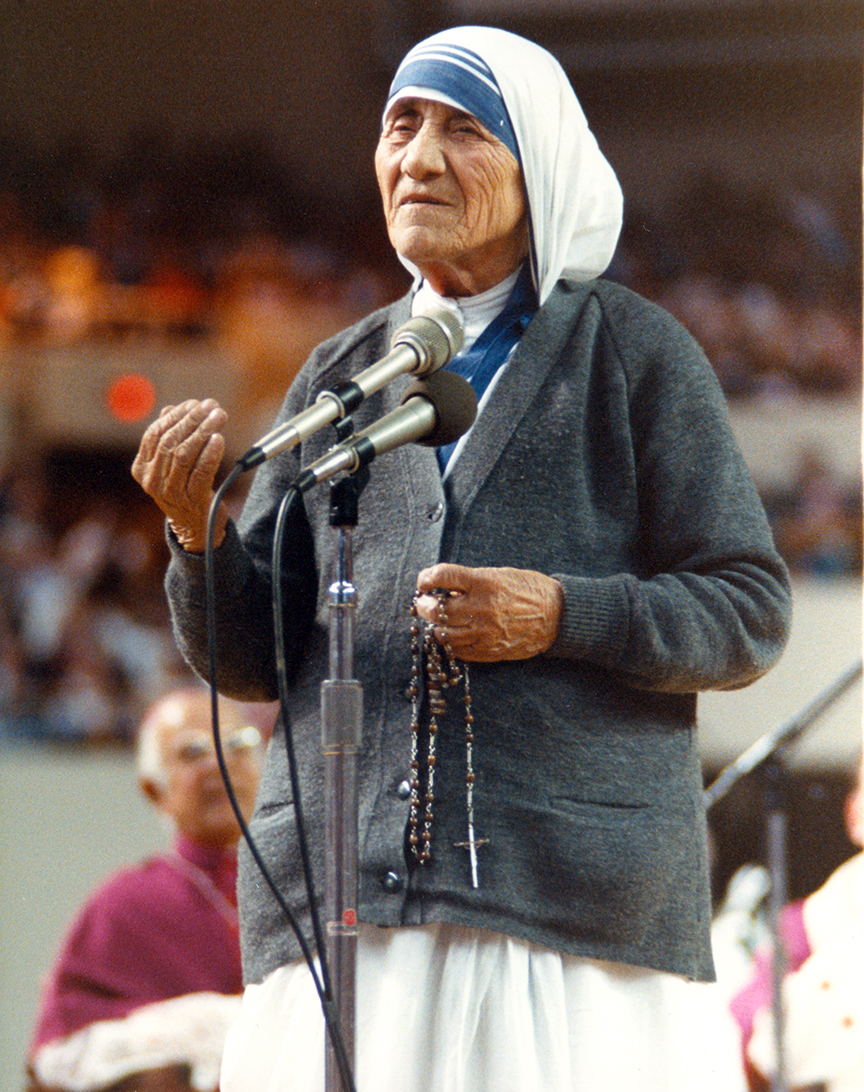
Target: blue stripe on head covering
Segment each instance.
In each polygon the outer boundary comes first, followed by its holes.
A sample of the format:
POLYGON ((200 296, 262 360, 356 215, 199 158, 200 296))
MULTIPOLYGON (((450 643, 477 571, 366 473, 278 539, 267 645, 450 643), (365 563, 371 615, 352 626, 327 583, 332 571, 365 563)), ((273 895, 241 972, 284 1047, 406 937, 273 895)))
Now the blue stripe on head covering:
POLYGON ((509 148, 517 160, 521 162, 516 137, 500 90, 492 71, 476 53, 456 45, 429 44, 421 43, 408 54, 397 71, 389 91, 388 106, 402 88, 415 86, 426 87, 446 95, 478 120, 509 148))

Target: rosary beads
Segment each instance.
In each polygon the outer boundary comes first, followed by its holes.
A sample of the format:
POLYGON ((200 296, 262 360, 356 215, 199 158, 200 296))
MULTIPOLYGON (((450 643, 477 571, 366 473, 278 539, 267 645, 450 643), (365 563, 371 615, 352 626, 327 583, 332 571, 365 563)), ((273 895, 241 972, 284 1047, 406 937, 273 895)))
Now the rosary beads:
POLYGON ((421 866, 432 860, 432 841, 434 817, 434 794, 439 718, 446 714, 447 704, 444 692, 463 682, 463 695, 465 731, 466 804, 468 841, 455 844, 469 851, 472 887, 478 888, 477 849, 487 841, 475 839, 473 793, 475 778, 473 766, 474 724, 468 665, 457 662, 447 637, 447 619, 446 606, 450 592, 438 589, 433 593, 438 602, 437 621, 421 624, 417 616, 416 594, 412 603, 411 644, 412 676, 408 694, 412 702, 410 769, 410 805, 408 825, 408 840, 411 852, 421 866), (424 762, 420 755, 421 718, 424 690, 428 706, 428 739, 424 762), (425 790, 421 804, 421 764, 425 766, 425 790), (436 625, 443 636, 440 642, 435 635, 436 625))

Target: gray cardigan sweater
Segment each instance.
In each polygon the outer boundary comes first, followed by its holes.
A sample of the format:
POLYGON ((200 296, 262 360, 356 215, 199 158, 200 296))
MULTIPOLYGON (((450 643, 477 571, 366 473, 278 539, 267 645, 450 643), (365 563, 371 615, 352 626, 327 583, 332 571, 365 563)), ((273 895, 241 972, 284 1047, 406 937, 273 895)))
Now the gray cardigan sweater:
MULTIPOLYGON (((774 664, 788 636, 790 590, 758 497, 727 423, 724 400, 708 362, 688 334, 666 313, 615 284, 598 281, 576 285, 562 282, 532 320, 443 487, 433 451, 410 444, 373 462, 355 537, 355 582, 359 590, 355 672, 364 689, 364 737, 359 763, 360 920, 388 927, 442 920, 500 931, 566 952, 711 979, 710 907, 702 785, 695 743, 697 690, 746 686, 774 664), (474 566, 516 566, 555 575, 564 587, 564 612, 556 642, 547 654, 520 662, 472 665, 476 828, 489 843, 480 851, 480 889, 471 888, 465 849, 465 779, 463 711, 457 704, 443 721, 438 747, 433 862, 423 867, 409 866, 405 851, 409 746, 409 607, 418 570, 439 560, 474 566)), ((332 444, 325 432, 259 468, 241 519, 216 553, 220 690, 245 699, 271 699, 276 695, 269 558, 276 508, 297 472, 332 444)), ((323 808, 318 689, 327 672, 327 589, 333 572, 334 532, 328 521, 328 489, 309 492, 289 528, 285 565, 287 655, 293 678, 290 712, 319 891, 323 890, 323 808)), ((410 315, 407 298, 368 317, 316 350, 288 393, 279 420, 288 419, 328 389, 386 354, 393 332, 410 315)), ((276 730, 251 829, 280 886, 301 920, 306 920, 282 730, 276 730)), ((252 982, 299 955, 295 940, 247 855, 240 864, 244 974, 252 982)), ((206 673, 203 562, 174 545, 167 586, 181 648, 197 670, 206 673)), ((397 405, 408 378, 372 396, 355 415, 359 429, 397 405)))

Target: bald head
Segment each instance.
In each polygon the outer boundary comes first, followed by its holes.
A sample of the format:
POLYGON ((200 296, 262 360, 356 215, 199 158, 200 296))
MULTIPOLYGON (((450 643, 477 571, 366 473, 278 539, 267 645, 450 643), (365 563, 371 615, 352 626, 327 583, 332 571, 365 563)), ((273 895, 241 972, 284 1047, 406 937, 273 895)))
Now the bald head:
MULTIPOLYGON (((203 843, 225 845, 236 843, 239 829, 218 768, 213 741, 210 692, 203 688, 190 686, 172 692, 153 704, 140 725, 137 744, 137 764, 140 787, 152 803, 170 818, 181 832, 203 843)), ((218 706, 221 741, 236 797, 245 816, 251 813, 260 774, 261 738, 259 731, 250 721, 244 705, 220 697, 218 706)))
MULTIPOLYGON (((136 756, 139 777, 163 784, 166 776, 166 746, 178 731, 200 729, 212 734, 211 699, 210 692, 198 686, 188 686, 171 692, 156 701, 148 710, 138 729, 136 756)), ((222 737, 241 726, 241 706, 220 696, 218 700, 219 718, 222 737)))

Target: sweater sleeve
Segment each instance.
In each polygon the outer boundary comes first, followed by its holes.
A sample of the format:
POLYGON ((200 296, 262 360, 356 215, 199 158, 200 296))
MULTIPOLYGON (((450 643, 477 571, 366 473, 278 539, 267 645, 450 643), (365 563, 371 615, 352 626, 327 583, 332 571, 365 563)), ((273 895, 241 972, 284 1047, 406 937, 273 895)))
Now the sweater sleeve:
POLYGON ((638 507, 635 562, 628 571, 599 578, 555 573, 564 588, 564 612, 551 656, 580 659, 616 671, 637 688, 680 693, 741 687, 757 679, 777 661, 787 640, 792 613, 788 573, 775 548, 765 513, 728 421, 725 400, 710 365, 694 341, 670 315, 643 302, 637 320, 607 308, 603 350, 617 357, 628 383, 629 421, 637 479, 638 507))
MULTIPOLYGON (((270 701, 278 697, 275 651, 272 569, 273 539, 280 506, 301 466, 294 450, 267 461, 257 471, 238 526, 229 520, 224 541, 212 554, 215 613, 215 643, 218 691, 239 700, 270 701)), ((185 659, 202 678, 210 678, 205 555, 186 553, 168 528, 167 535, 171 556, 165 582, 176 642, 185 659)), ((302 501, 297 495, 285 518, 282 589, 286 663, 290 675, 296 669, 302 645, 314 617, 317 586, 313 547, 302 501)), ((276 422, 290 419, 305 398, 302 379, 290 392, 276 422)))
MULTIPOLYGON (((235 525, 229 521, 225 539, 213 556, 213 575, 215 595, 215 643, 218 691, 240 701, 272 701, 278 696, 273 634, 273 613, 269 573, 265 565, 257 565, 241 542, 235 525)), ((166 589, 171 609, 175 640, 184 658, 202 678, 209 680, 210 670, 206 592, 205 560, 203 555, 185 553, 169 529, 167 533, 171 556, 166 578, 166 589)))
MULTIPOLYGON (((305 461, 303 448, 297 446, 263 462, 257 469, 238 524, 229 522, 223 543, 213 553, 217 685, 220 692, 240 700, 269 701, 278 697, 274 632, 272 561, 274 538, 280 508, 305 461)), ((282 575, 283 628, 289 684, 296 673, 314 620, 318 591, 318 576, 313 538, 303 501, 297 498, 286 514, 281 557, 282 575)), ((284 424, 314 401, 318 390, 335 385, 344 378, 338 369, 347 366, 351 375, 385 351, 390 309, 384 308, 317 347, 291 385, 274 424, 284 424)), ((176 642, 182 654, 200 676, 210 679, 204 555, 187 554, 168 530, 171 559, 165 579, 176 642)))

